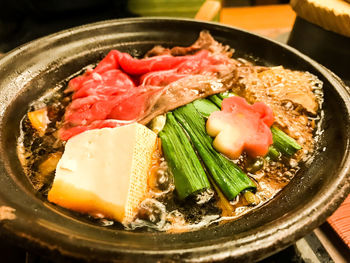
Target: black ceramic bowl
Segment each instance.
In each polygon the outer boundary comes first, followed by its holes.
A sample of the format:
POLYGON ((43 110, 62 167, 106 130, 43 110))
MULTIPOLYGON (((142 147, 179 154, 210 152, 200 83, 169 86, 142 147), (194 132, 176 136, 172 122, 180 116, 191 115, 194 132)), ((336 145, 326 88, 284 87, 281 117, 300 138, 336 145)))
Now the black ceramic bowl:
POLYGON ((141 18, 109 21, 88 25, 57 33, 22 46, 4 56, 0 61, 0 124, 1 132, 0 151, 1 155, 0 172, 0 216, 2 233, 31 249, 43 249, 46 255, 63 255, 92 260, 107 260, 140 262, 155 261, 208 261, 229 259, 255 261, 263 258, 289 245, 306 234, 326 220, 338 206, 349 192, 350 102, 349 94, 342 82, 322 67, 304 55, 289 47, 235 28, 190 20, 168 19, 149 19, 141 18), (157 44, 169 46, 191 44, 202 29, 207 29, 219 41, 236 49, 238 56, 250 56, 258 59, 258 63, 270 65, 282 65, 288 68, 310 72, 318 76, 324 84, 324 110, 323 133, 313 160, 302 168, 288 186, 269 203, 235 221, 191 232, 175 234, 159 233, 138 233, 113 229, 92 224, 70 212, 51 204, 37 194, 23 172, 16 154, 16 140, 19 133, 19 123, 28 108, 28 104, 40 96, 46 90, 57 85, 85 66, 99 61, 109 50, 114 48, 138 56, 157 44), (11 215, 5 215, 6 207, 15 209, 11 215))

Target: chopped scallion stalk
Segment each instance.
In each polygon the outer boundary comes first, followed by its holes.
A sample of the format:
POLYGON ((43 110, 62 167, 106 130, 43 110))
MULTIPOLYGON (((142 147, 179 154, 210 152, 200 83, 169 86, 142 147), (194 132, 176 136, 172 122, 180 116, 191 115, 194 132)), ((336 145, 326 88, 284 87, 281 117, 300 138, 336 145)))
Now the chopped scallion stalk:
POLYGON ((212 145, 213 139, 206 133, 205 126, 205 120, 196 109, 194 105, 190 103, 174 111, 174 115, 176 119, 182 126, 185 129, 198 153, 214 180, 228 200, 233 200, 241 191, 249 189, 255 189, 256 185, 249 178, 236 164, 226 158, 215 150, 212 145))
POLYGON ((255 159, 248 162, 248 163, 246 167, 246 170, 251 173, 255 173, 260 170, 264 167, 264 159, 260 157, 255 159))
POLYGON ((279 151, 278 151, 273 145, 269 147, 269 150, 267 156, 268 157, 273 160, 276 161, 280 160, 281 156, 281 152, 279 151))
POLYGON ((230 91, 228 91, 221 93, 217 94, 220 99, 222 100, 226 98, 233 97, 231 96, 236 96, 236 94, 230 91))
POLYGON ((205 172, 185 132, 177 122, 172 113, 168 113, 166 117, 166 124, 163 129, 159 134, 162 142, 162 147, 164 155, 170 169, 170 170, 174 177, 175 188, 180 199, 184 199, 188 196, 210 188, 210 184, 205 172))
POLYGON ((271 128, 271 130, 273 138, 273 146, 280 152, 284 155, 290 157, 302 148, 295 140, 282 131, 276 127, 275 126, 271 128))
POLYGON ((222 100, 224 100, 218 96, 220 95, 214 94, 216 95, 212 95, 207 98, 215 104, 215 105, 221 109, 222 104, 222 100))
POLYGON ((211 101, 206 99, 198 99, 193 102, 193 104, 196 109, 204 118, 208 118, 212 112, 221 110, 211 101))
POLYGON ((250 191, 245 191, 243 195, 244 195, 244 197, 248 203, 250 205, 254 205, 254 206, 260 203, 260 199, 253 193, 250 191))
POLYGON ((160 115, 154 118, 153 118, 150 124, 150 129, 157 134, 164 128, 166 121, 166 116, 164 115, 160 115))

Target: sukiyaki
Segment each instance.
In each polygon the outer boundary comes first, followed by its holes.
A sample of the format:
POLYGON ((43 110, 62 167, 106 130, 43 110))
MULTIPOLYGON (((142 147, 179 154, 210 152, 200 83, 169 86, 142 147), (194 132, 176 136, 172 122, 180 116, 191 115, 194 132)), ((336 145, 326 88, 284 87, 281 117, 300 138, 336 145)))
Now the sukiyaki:
POLYGON ((192 230, 233 220, 269 201, 290 182, 299 169, 299 165, 311 158, 316 145, 322 114, 322 82, 312 74, 276 66, 258 65, 246 58, 235 58, 233 49, 216 41, 207 31, 203 31, 196 42, 187 47, 169 47, 156 46, 145 54, 144 58, 137 58, 117 50, 112 50, 96 65, 90 65, 83 69, 83 73, 70 78, 66 87, 49 91, 33 103, 21 122, 21 135, 18 139, 18 154, 25 172, 38 192, 54 204, 75 212, 94 223, 103 221, 104 225, 121 227, 127 230, 166 231, 172 233, 192 230))

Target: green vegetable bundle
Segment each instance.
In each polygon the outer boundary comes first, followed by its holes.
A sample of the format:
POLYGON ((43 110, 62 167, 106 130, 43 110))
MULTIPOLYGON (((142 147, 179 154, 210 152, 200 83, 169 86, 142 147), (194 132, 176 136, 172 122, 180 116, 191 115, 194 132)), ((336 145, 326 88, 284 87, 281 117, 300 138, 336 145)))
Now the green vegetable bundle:
POLYGON ((191 103, 175 110, 174 115, 176 119, 182 126, 188 134, 199 155, 213 179, 228 200, 232 200, 241 192, 248 189, 254 189, 257 187, 254 183, 238 166, 215 150, 212 145, 213 139, 206 133, 205 126, 205 120, 196 109, 194 105, 191 103))
MULTIPOLYGON (((211 96, 207 99, 200 99, 177 109, 167 115, 167 121, 165 126, 159 135, 162 141, 163 152, 174 177, 176 190, 180 198, 183 199, 190 195, 201 191, 210 188, 209 181, 201 163, 203 163, 216 185, 218 186, 228 200, 232 200, 240 193, 255 190, 256 186, 252 180, 234 163, 215 150, 212 145, 213 139, 206 133, 205 126, 205 119, 209 117, 212 112, 220 110, 223 99, 232 96, 232 93, 224 93, 211 96)), ((275 160, 279 159, 281 155, 290 157, 302 147, 295 140, 276 127, 272 127, 271 131, 273 135, 273 145, 270 146, 267 156, 275 160)))
POLYGON ((159 135, 162 141, 162 146, 164 155, 170 169, 174 177, 175 188, 180 199, 183 199, 190 195, 201 191, 210 188, 210 184, 203 168, 191 144, 184 131, 176 121, 172 113, 168 113, 165 126, 159 135))

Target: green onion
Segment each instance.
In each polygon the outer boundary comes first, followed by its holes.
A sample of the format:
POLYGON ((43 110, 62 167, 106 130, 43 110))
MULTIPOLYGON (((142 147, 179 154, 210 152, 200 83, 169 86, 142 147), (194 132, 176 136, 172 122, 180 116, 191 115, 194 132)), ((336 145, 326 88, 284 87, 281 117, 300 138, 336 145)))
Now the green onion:
POLYGON ((193 102, 193 104, 196 109, 203 117, 207 119, 210 115, 212 112, 216 111, 220 111, 220 110, 212 101, 205 99, 198 99, 193 102))
POLYGON ((184 131, 176 121, 172 113, 167 113, 166 124, 159 134, 162 142, 162 147, 164 155, 170 169, 170 170, 174 177, 175 188, 180 199, 182 200, 191 195, 202 191, 211 187, 205 172, 189 140, 184 131))
POLYGON ((249 178, 238 166, 215 150, 212 145, 213 139, 206 133, 205 126, 205 120, 196 109, 194 105, 191 103, 177 109, 173 112, 176 119, 186 131, 203 162, 210 173, 216 184, 217 184, 228 200, 233 200, 238 194, 244 190, 252 189, 256 189, 256 185, 249 178))
POLYGON ((214 94, 216 95, 212 95, 207 98, 215 104, 215 105, 221 109, 222 104, 222 100, 224 100, 218 96, 220 95, 214 94))
POLYGON ((264 167, 264 159, 260 157, 254 159, 253 160, 249 159, 248 160, 247 164, 245 168, 249 173, 255 173, 260 170, 264 167))
POLYGON ((150 123, 150 129, 157 134, 164 128, 166 121, 166 116, 164 115, 160 115, 152 119, 152 121, 150 123))
POLYGON ((271 130, 273 138, 273 146, 280 152, 284 155, 290 157, 296 153, 296 152, 302 148, 295 140, 276 127, 275 126, 271 128, 271 130))
POLYGON ((258 196, 257 196, 253 193, 249 191, 245 191, 243 195, 244 195, 244 199, 245 198, 249 205, 253 205, 254 206, 260 203, 260 200, 258 196))
POLYGON ((233 96, 237 96, 236 94, 230 91, 225 91, 227 92, 220 93, 216 95, 222 100, 226 98, 233 97, 233 96))
POLYGON ((221 109, 222 105, 222 103, 223 99, 228 98, 233 96, 237 96, 233 92, 227 91, 226 92, 213 95, 212 95, 207 98, 215 104, 215 105, 221 109))
POLYGON ((276 161, 280 160, 281 156, 281 152, 279 151, 272 145, 273 146, 270 146, 268 151, 267 156, 268 157, 273 160, 276 161))

